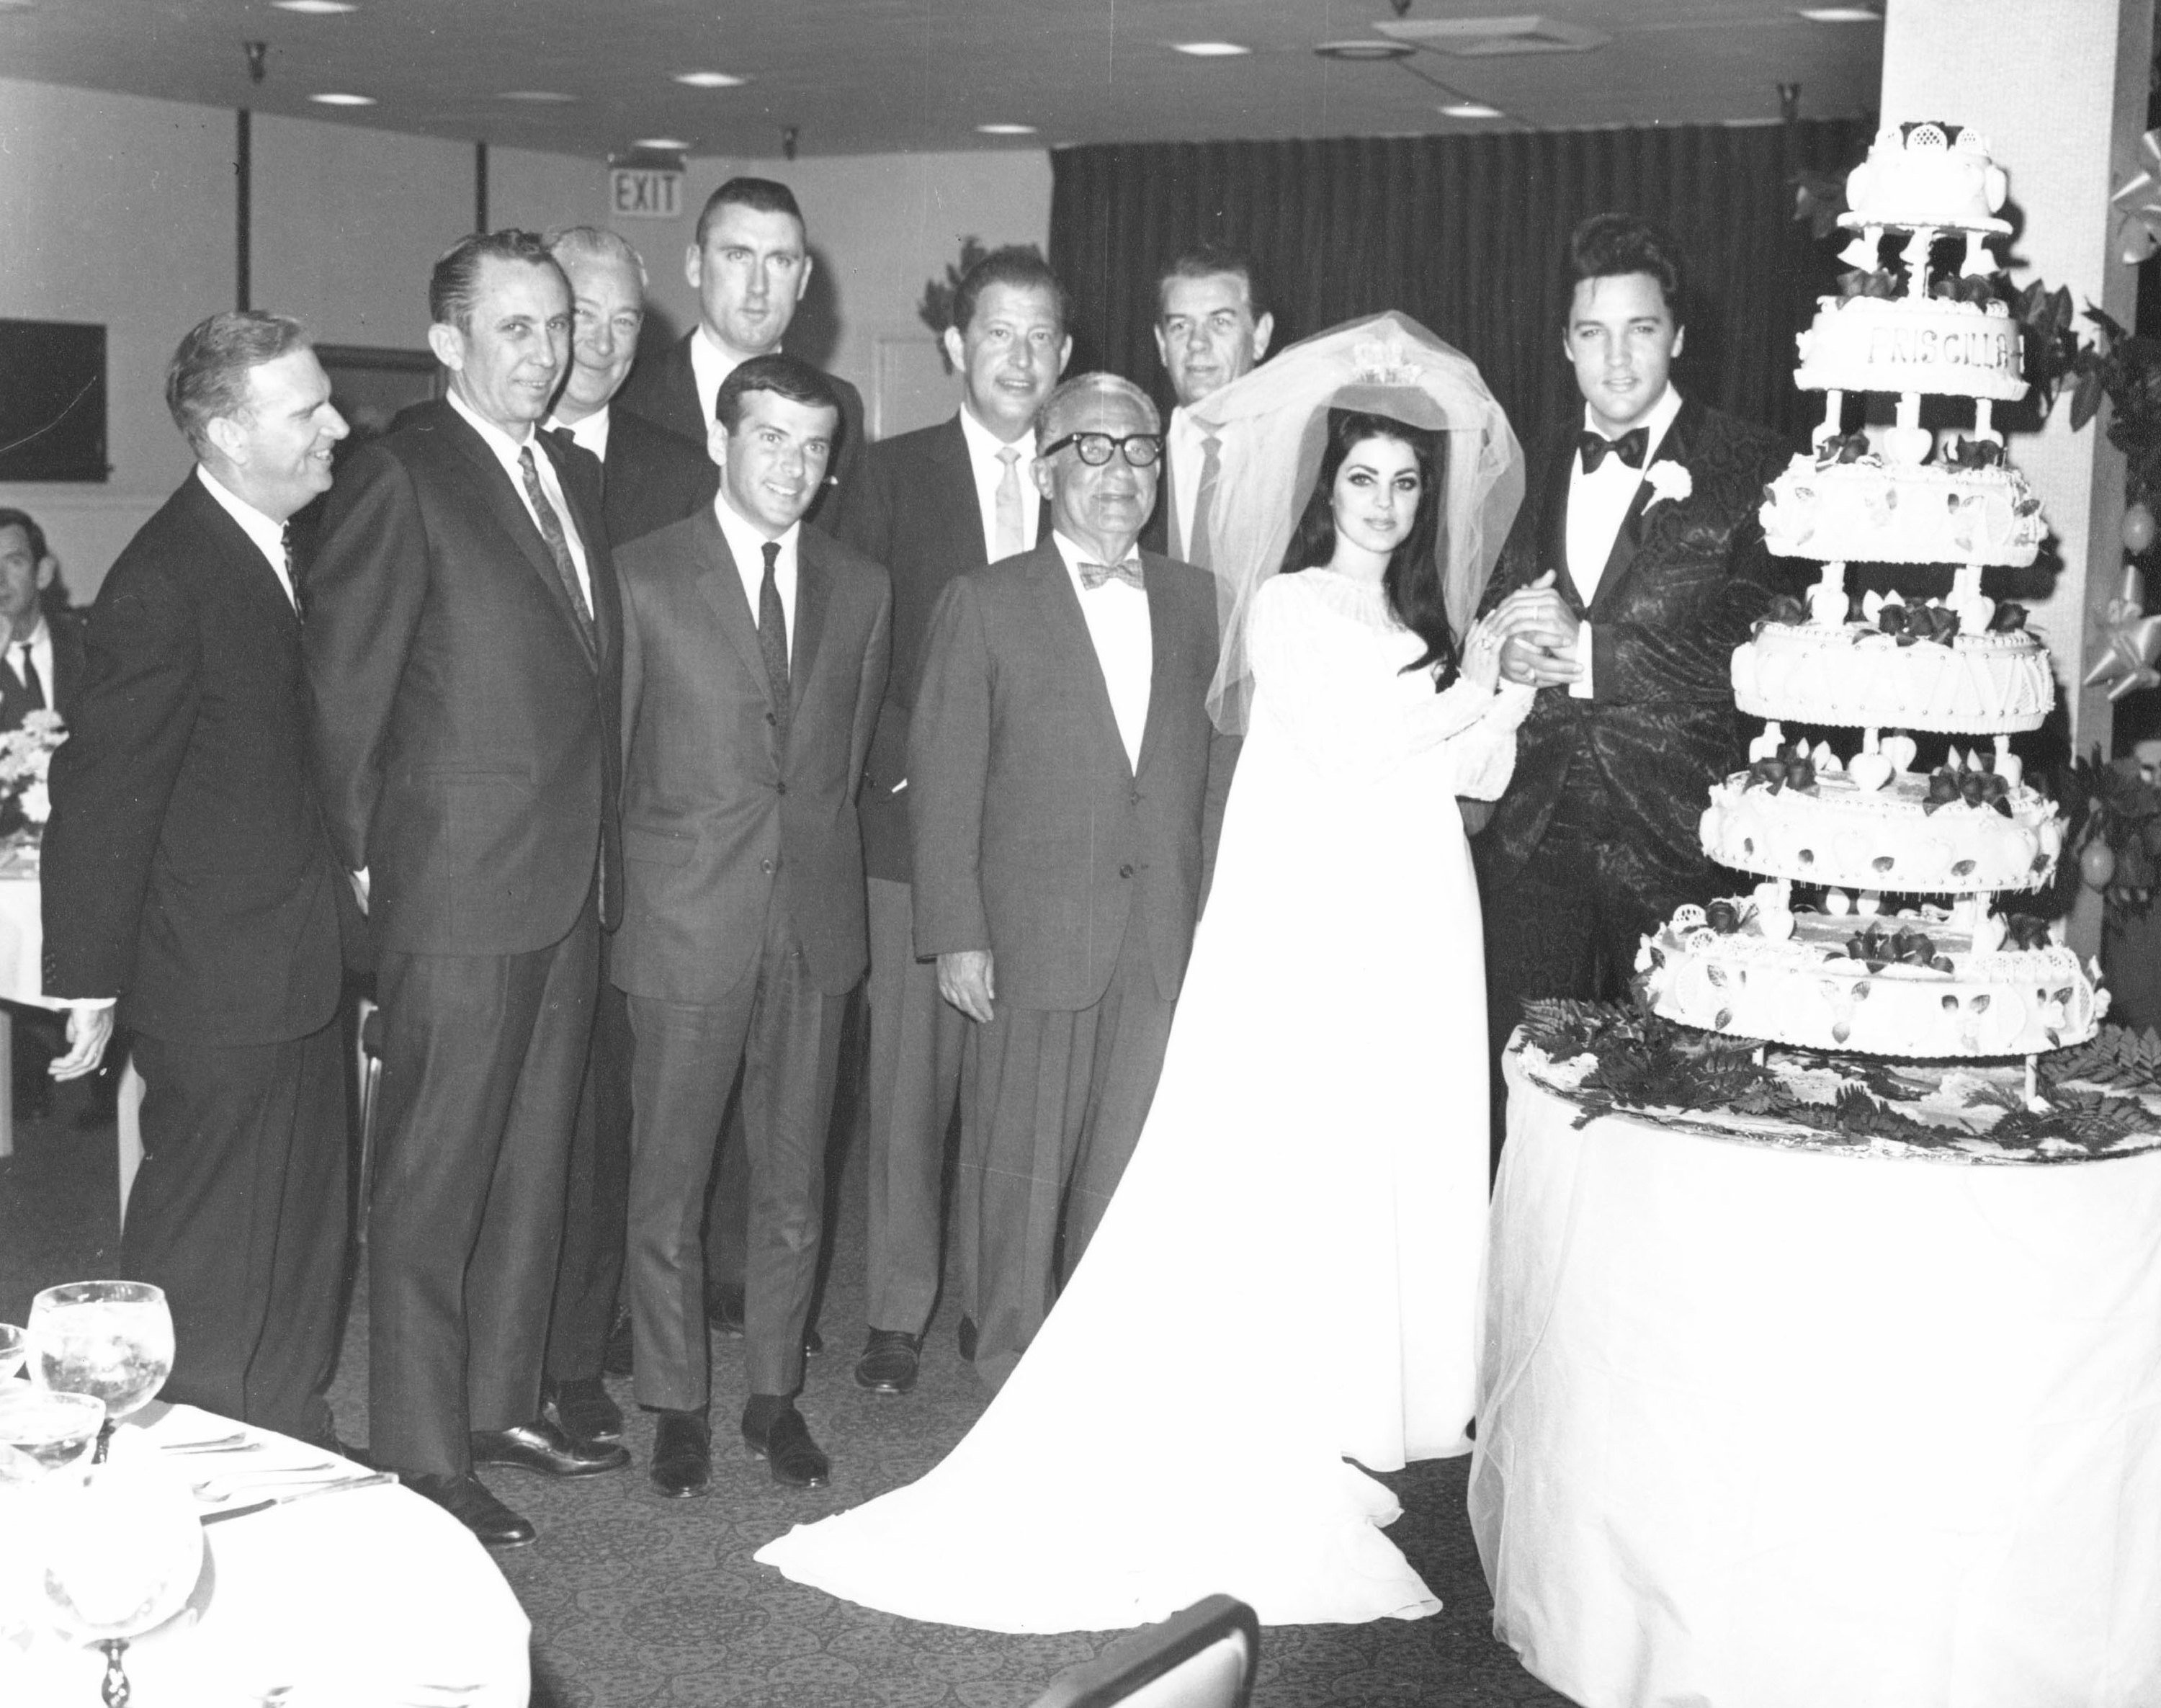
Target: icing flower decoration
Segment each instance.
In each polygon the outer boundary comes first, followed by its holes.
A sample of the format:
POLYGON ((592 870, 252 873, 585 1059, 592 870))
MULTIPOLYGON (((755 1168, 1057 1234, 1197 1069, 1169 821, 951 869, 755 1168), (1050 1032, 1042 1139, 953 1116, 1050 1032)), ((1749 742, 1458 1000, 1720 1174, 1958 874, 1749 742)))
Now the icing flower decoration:
POLYGON ((1362 384, 1403 386, 1417 384, 1421 368, 1407 342, 1399 337, 1392 339, 1376 338, 1361 341, 1351 351, 1354 380, 1362 384))
POLYGON ((1961 434, 1945 447, 1942 460, 1945 466, 1955 471, 1979 470, 2002 465, 2005 458, 2004 446, 1998 441, 1961 434))
POLYGON ((1692 477, 1687 467, 1670 460, 1662 460, 1653 463, 1645 471, 1644 478, 1652 488, 1653 497, 1648 502, 1653 503, 1662 501, 1680 502, 1689 497, 1693 491, 1692 477))

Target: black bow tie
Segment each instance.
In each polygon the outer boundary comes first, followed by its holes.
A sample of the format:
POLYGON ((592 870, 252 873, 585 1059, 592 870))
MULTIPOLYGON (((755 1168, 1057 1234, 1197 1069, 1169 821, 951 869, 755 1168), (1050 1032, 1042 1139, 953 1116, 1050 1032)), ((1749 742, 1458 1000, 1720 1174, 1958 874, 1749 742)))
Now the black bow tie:
POLYGON ((1586 474, 1597 471, 1609 451, 1617 456, 1622 462, 1632 468, 1642 469, 1647 455, 1648 436, 1648 427, 1638 426, 1611 440, 1597 432, 1586 430, 1579 435, 1578 447, 1586 474))

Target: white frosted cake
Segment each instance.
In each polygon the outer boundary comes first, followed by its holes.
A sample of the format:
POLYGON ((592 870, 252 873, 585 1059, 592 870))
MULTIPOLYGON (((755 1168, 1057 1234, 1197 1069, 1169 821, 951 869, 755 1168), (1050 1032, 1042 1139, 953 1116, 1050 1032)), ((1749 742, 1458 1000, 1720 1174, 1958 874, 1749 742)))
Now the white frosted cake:
POLYGON ((1983 569, 2033 563, 2045 530, 2038 504, 1992 424, 1992 404, 2023 397, 2021 329, 1987 284, 2006 185, 1981 138, 1954 124, 1888 126, 1848 180, 1851 272, 1799 341, 1799 385, 1826 393, 1815 445, 1770 485, 1760 515, 1770 552, 1825 563, 1805 601, 1782 597, 1731 661, 1737 708, 1771 721, 1749 748, 1749 766, 1715 785, 1700 825, 1702 848, 1717 863, 1764 878, 1750 895, 1681 909, 1643 943, 1638 963, 1643 993, 1657 1013, 1691 1026, 1800 1047, 1916 1060, 2032 1054, 2091 1039, 2109 998, 2040 919, 1999 911, 1997 898, 2049 884, 2064 847, 2065 820, 2023 774, 2005 738, 2040 727, 2055 701, 2047 653, 2018 609, 1983 596, 1983 569), (1848 562, 1950 565, 1950 595, 1849 593, 1848 562), (1841 415, 1846 391, 1893 393, 1897 424, 1849 434, 1841 415), (1924 394, 1970 400, 1971 431, 1938 435, 1920 424, 1924 394), (1992 738, 1921 773, 1910 731, 1992 738), (1862 732, 1858 748, 1788 737, 1786 724, 1862 732), (1894 911, 1900 898, 1952 898, 1894 911))

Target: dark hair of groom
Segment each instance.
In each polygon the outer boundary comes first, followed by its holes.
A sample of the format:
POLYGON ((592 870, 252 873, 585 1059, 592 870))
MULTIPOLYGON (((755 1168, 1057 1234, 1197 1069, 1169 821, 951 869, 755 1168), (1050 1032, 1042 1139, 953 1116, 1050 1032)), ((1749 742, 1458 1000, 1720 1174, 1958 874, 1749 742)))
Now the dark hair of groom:
POLYGON ((1623 212, 1604 212, 1585 218, 1571 232, 1565 254, 1563 284, 1570 299, 1576 284, 1588 279, 1646 274, 1658 282, 1675 327, 1687 325, 1685 270, 1680 248, 1669 232, 1651 221, 1623 212))

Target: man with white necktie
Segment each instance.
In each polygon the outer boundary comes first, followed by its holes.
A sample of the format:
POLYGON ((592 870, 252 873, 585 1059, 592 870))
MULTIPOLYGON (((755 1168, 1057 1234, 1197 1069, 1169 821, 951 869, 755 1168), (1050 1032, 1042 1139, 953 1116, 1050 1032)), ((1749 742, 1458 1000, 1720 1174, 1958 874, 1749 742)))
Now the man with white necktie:
POLYGON ((1158 279, 1157 348, 1177 401, 1167 428, 1159 503, 1141 538, 1142 545, 1201 567, 1210 567, 1209 521, 1221 458, 1221 445, 1188 413, 1198 401, 1246 375, 1266 357, 1275 329, 1249 257, 1210 243, 1180 253, 1158 279))
POLYGON ((164 1396, 334 1447, 327 1399, 343 1296, 347 1145, 338 1006, 341 977, 337 871, 309 774, 300 618, 286 542, 286 520, 331 485, 331 450, 347 431, 304 329, 284 316, 245 310, 211 316, 184 338, 168 372, 166 402, 198 460, 192 473, 122 552, 87 619, 85 679, 68 740, 54 754, 43 858, 44 989, 70 1003, 70 1050, 51 1070, 63 1080, 96 1068, 119 1009, 146 1087, 140 1115, 144 1157, 127 1206, 117 1268, 165 1289, 174 1320, 176 1357, 164 1396))
POLYGON ((18 728, 31 710, 52 710, 65 719, 80 680, 83 657, 81 622, 70 612, 46 612, 44 603, 59 569, 41 528, 25 511, 0 507, 0 622, 5 625, 5 671, 0 671, 0 730, 18 728))
POLYGON ((1127 379, 1095 372, 1060 384, 1037 414, 1035 483, 1051 505, 1053 529, 1028 555, 956 577, 939 600, 925 638, 908 752, 915 951, 936 961, 940 994, 972 1022, 965 1041, 956 1231, 977 1252, 966 1309, 978 1374, 1002 1384, 1049 1312, 1060 1277, 1077 1264, 1131 1155, 1153 1091, 1209 872, 1238 743, 1215 729, 1205 706, 1219 649, 1214 580, 1204 572, 1136 548, 1154 497, 1162 441, 1155 405, 1127 379))
MULTIPOLYGON (((1034 418, 1070 357, 1065 289, 1034 249, 997 249, 972 267, 957 286, 944 348, 963 382, 962 407, 952 419, 872 445, 858 497, 845 518, 841 538, 889 570, 893 585, 893 661, 860 799, 872 939, 869 981, 867 1344, 854 1370, 857 1383, 878 1393, 905 1393, 916 1382, 921 1340, 941 1281, 940 1198, 946 1135, 955 1107, 966 1022, 939 995, 935 966, 914 959, 908 815, 908 744, 919 651, 937 597, 956 576, 1034 550, 1045 527, 1048 508, 1035 487, 1034 418)), ((964 1273, 974 1254, 963 1241, 964 1273)))

